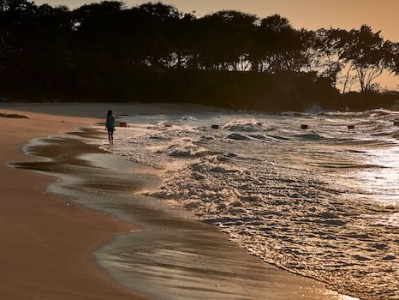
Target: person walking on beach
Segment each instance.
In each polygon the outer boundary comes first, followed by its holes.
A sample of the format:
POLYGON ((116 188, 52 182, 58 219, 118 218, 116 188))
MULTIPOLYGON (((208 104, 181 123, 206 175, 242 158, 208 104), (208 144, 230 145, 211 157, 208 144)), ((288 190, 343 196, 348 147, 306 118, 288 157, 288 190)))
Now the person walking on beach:
POLYGON ((113 133, 115 129, 115 118, 113 115, 113 114, 112 110, 109 110, 107 114, 106 120, 106 124, 105 127, 108 133, 108 139, 110 144, 113 144, 113 133))

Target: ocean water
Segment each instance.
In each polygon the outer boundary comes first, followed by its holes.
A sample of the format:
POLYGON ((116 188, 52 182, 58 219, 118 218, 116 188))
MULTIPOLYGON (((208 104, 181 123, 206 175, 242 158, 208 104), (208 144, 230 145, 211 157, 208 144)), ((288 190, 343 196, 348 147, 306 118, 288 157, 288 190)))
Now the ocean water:
POLYGON ((229 236, 230 240, 261 259, 288 271, 324 282, 332 289, 363 299, 399 299, 399 128, 393 124, 399 116, 399 112, 383 110, 360 112, 324 112, 268 114, 187 108, 174 112, 118 116, 118 120, 127 121, 128 128, 116 128, 114 146, 98 141, 90 141, 103 149, 119 155, 132 162, 156 169, 161 182, 151 188, 139 189, 138 194, 162 199, 172 207, 184 211, 192 218, 218 227, 229 236))

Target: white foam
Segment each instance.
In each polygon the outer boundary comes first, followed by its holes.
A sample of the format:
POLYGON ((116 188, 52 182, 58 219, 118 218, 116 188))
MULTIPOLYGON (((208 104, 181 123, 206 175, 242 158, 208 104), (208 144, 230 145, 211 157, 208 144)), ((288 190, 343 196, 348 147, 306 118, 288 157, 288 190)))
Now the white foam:
MULTIPOLYGON (((366 192, 362 188, 369 179, 363 175, 362 185, 356 184, 363 165, 367 163, 369 147, 392 147, 391 141, 382 140, 376 144, 364 143, 368 139, 375 139, 368 122, 380 124, 381 118, 389 119, 389 115, 377 113, 374 120, 368 115, 332 113, 329 118, 335 117, 334 126, 324 116, 289 114, 282 116, 258 116, 251 118, 246 114, 205 115, 168 117, 168 121, 152 118, 147 124, 142 116, 140 125, 129 121, 130 129, 116 132, 114 146, 106 149, 120 154, 131 160, 162 169, 163 184, 156 191, 146 191, 147 195, 165 199, 173 206, 191 211, 195 217, 205 222, 217 225, 230 236, 231 240, 263 259, 293 272, 319 279, 340 290, 354 292, 367 298, 384 293, 389 296, 399 293, 395 278, 399 276, 398 270, 391 270, 392 263, 399 264, 399 258, 392 255, 387 259, 386 249, 393 253, 399 253, 397 239, 398 229, 389 222, 382 222, 384 214, 392 215, 398 206, 386 207, 372 201, 379 195, 366 192), (366 126, 351 134, 350 138, 342 139, 343 131, 336 131, 337 124, 346 124, 356 118, 358 123, 368 121, 366 126), (302 133, 300 127, 304 120, 312 122, 312 132, 302 133), (221 130, 212 130, 210 124, 221 124, 221 130)), ((390 165, 389 161, 373 161, 376 167, 378 163, 390 165)), ((385 122, 380 130, 385 132, 390 130, 385 122)), ((391 138, 385 135, 379 139, 391 138)))

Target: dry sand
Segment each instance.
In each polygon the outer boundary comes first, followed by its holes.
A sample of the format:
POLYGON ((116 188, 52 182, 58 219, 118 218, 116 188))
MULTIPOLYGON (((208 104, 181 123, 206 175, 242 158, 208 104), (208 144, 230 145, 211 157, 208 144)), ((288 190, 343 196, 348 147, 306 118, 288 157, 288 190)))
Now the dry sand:
POLYGON ((2 131, 0 138, 0 152, 1 156, 0 175, 0 234, 1 238, 0 251, 0 298, 9 300, 18 299, 75 299, 147 299, 140 294, 118 286, 97 266, 91 254, 97 248, 111 239, 114 234, 131 230, 131 226, 95 212, 68 204, 68 199, 44 192, 46 185, 55 178, 9 167, 5 163, 13 161, 24 161, 28 159, 20 148, 31 138, 59 134, 81 126, 87 126, 99 121, 99 119, 61 116, 55 114, 61 114, 95 116, 106 111, 105 107, 99 106, 96 112, 80 109, 76 111, 77 106, 58 106, 58 112, 53 110, 51 106, 42 105, 36 106, 23 105, 17 110, 12 110, 9 104, 0 104, 0 112, 10 114, 14 113, 26 115, 29 119, 19 119, 0 117, 0 124, 2 131), (23 111, 29 109, 52 113, 53 115, 40 114, 23 111))

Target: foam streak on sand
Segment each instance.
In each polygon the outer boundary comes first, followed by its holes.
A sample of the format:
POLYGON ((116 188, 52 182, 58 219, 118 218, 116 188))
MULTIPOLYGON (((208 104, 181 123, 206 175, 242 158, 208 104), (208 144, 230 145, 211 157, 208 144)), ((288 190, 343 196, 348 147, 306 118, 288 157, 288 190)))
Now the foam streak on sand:
POLYGON ((163 172, 164 183, 157 191, 146 191, 147 195, 168 199, 171 205, 192 211, 196 217, 204 222, 218 225, 235 242, 266 261, 293 272, 318 279, 343 292, 367 299, 399 299, 399 288, 397 284, 399 259, 399 224, 394 221, 398 209, 399 189, 391 183, 398 179, 399 167, 395 160, 386 158, 397 154, 396 130, 391 124, 397 113, 385 111, 374 111, 365 113, 307 114, 290 114, 277 116, 226 112, 208 112, 168 115, 168 127, 163 116, 133 116, 124 118, 131 128, 119 132, 115 145, 112 149, 105 146, 103 148, 120 154, 131 160, 157 167, 163 172), (348 132, 347 123, 357 123, 356 131, 348 132), (300 129, 302 123, 308 123, 310 129, 304 131, 300 129), (209 124, 220 124, 220 130, 213 130, 209 124))

